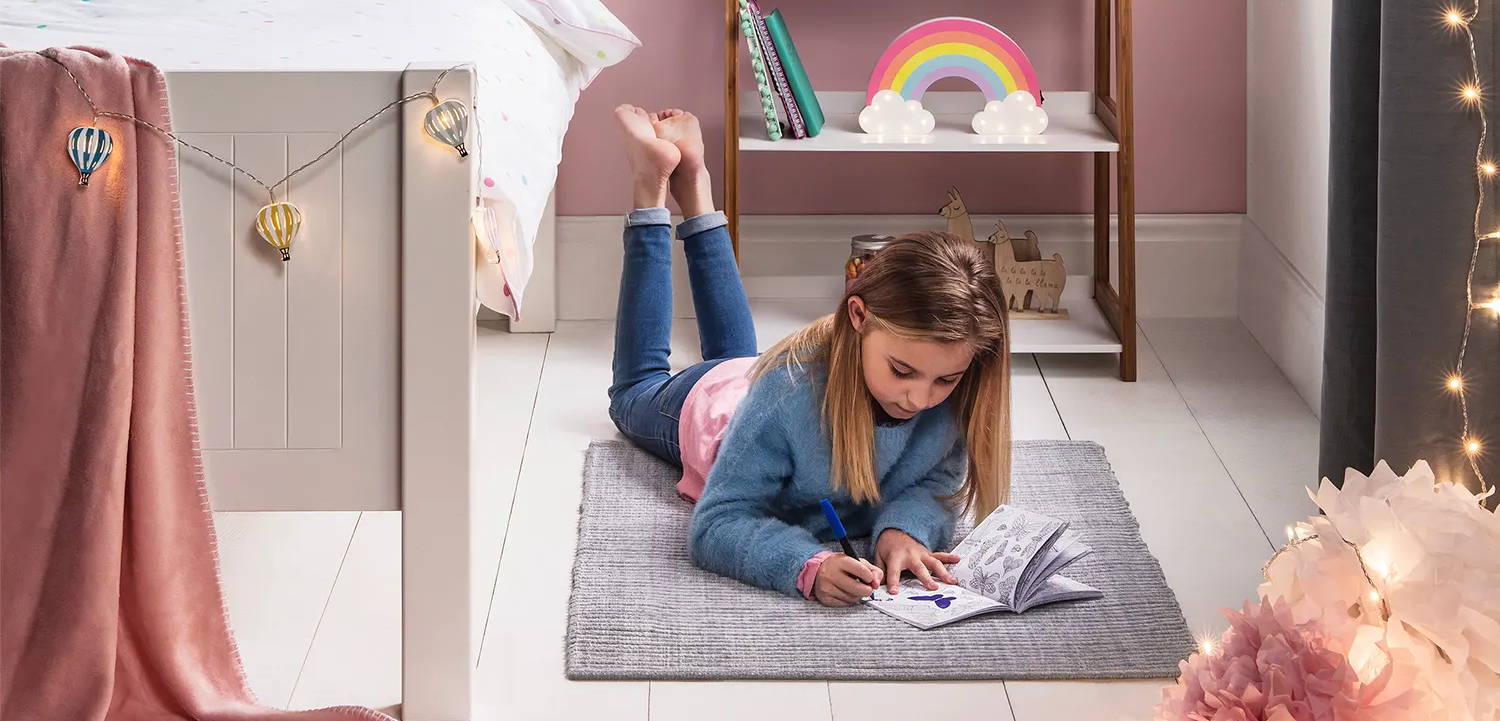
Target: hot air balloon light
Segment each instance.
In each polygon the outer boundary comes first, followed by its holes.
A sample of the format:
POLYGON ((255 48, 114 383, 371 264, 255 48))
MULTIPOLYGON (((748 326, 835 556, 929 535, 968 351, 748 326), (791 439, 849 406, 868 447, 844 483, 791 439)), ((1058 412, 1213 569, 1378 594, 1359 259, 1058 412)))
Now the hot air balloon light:
POLYGON ((302 212, 290 202, 274 202, 262 207, 258 212, 256 218, 256 228, 261 237, 268 243, 280 251, 283 261, 289 261, 290 257, 289 249, 302 225, 302 212))
POLYGON ((70 158, 80 173, 78 186, 87 187, 90 176, 110 155, 113 147, 112 138, 108 132, 99 128, 87 126, 74 128, 68 135, 67 147, 70 158))
POLYGON ((468 128, 469 114, 468 108, 461 101, 450 99, 437 104, 426 113, 424 121, 424 130, 434 139, 454 147, 459 153, 460 157, 467 157, 468 153, 464 145, 468 128))

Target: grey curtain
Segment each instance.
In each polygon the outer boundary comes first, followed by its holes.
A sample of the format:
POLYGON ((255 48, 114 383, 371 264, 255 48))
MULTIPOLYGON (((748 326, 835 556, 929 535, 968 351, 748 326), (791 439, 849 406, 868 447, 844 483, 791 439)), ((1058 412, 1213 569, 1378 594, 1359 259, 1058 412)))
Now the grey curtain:
MULTIPOLYGON (((1329 229, 1319 474, 1341 482, 1345 466, 1368 473, 1377 459, 1385 459, 1400 473, 1417 459, 1427 459, 1441 479, 1475 480, 1458 441, 1461 425, 1457 400, 1442 384, 1456 360, 1465 314, 1465 279, 1472 249, 1471 228, 1475 200, 1474 153, 1479 131, 1477 115, 1458 106, 1456 84, 1471 75, 1466 44, 1437 25, 1437 4, 1407 0, 1334 0, 1332 48, 1329 229)), ((1500 477, 1500 330, 1489 312, 1475 312, 1465 371, 1472 429, 1488 443, 1479 466, 1492 486, 1500 477)), ((1482 74, 1490 97, 1499 90, 1493 51, 1496 4, 1486 2, 1474 27, 1482 74)), ((1499 280, 1495 241, 1487 241, 1476 270, 1476 302, 1490 298, 1499 280)), ((1489 155, 1500 159, 1500 120, 1491 101, 1489 155)), ((1492 184, 1480 228, 1495 229, 1498 183, 1492 184)))

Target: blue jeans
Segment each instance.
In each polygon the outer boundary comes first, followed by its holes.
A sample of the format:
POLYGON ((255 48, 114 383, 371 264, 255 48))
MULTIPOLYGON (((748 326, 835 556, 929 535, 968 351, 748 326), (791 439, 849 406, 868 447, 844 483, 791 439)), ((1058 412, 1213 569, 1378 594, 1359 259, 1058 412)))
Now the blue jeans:
POLYGON ((678 226, 678 235, 683 241, 699 333, 702 361, 672 375, 668 361, 673 307, 670 217, 666 208, 637 209, 628 216, 624 233, 624 261, 618 307, 609 413, 617 428, 632 442, 674 465, 681 465, 678 425, 682 407, 690 389, 703 374, 726 359, 757 356, 754 325, 722 212, 692 217, 678 226))

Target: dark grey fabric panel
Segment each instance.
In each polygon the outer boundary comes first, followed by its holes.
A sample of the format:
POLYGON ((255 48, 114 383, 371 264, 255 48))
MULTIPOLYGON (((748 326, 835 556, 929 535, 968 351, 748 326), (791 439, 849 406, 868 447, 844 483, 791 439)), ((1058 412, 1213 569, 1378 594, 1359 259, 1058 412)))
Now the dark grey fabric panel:
POLYGON ((1375 350, 1376 209, 1376 159, 1378 154, 1380 3, 1369 0, 1335 0, 1331 44, 1329 207, 1328 255, 1325 297, 1324 375, 1321 396, 1320 477, 1342 479, 1344 467, 1351 466, 1367 473, 1373 465, 1375 350))
MULTIPOLYGON (((1470 477, 1458 439, 1461 426, 1456 400, 1441 384, 1455 362, 1465 319, 1465 277, 1469 264, 1476 192, 1473 177, 1475 145, 1479 137, 1478 116, 1457 104, 1456 84, 1471 75, 1465 43, 1439 28, 1432 5, 1397 1, 1337 0, 1334 10, 1329 238, 1320 473, 1340 480, 1347 465, 1367 473, 1378 458, 1401 471, 1417 459, 1428 459, 1441 478, 1470 477)), ((1474 430, 1500 430, 1500 379, 1496 319, 1476 312, 1465 371, 1474 430)), ((1494 80, 1493 18, 1483 15, 1474 27, 1483 75, 1494 80)), ((1496 283, 1494 247, 1485 248, 1476 271, 1476 299, 1488 299, 1496 283)), ((1495 226, 1492 194, 1481 227, 1495 226)), ((1489 474, 1493 463, 1480 466, 1489 474)))

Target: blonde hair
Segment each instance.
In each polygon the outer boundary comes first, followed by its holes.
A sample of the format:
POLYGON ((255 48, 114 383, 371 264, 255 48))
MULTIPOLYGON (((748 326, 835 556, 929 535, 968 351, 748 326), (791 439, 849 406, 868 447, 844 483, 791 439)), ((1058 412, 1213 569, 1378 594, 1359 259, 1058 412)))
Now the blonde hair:
POLYGON ((1008 498, 1010 475, 1009 331, 1007 310, 994 266, 972 242, 945 232, 921 232, 901 236, 874 255, 842 297, 837 311, 817 320, 774 345, 756 363, 750 375, 755 380, 774 367, 784 366, 789 373, 804 362, 822 362, 828 369, 821 414, 831 437, 833 488, 847 491, 858 502, 879 502, 880 495, 875 469, 874 416, 863 374, 861 354, 862 333, 854 328, 847 309, 850 297, 859 295, 866 308, 866 328, 883 330, 901 338, 944 343, 964 342, 973 347, 975 357, 952 396, 957 400, 955 414, 963 432, 969 461, 964 485, 950 501, 961 498, 963 507, 982 519, 1008 498))

